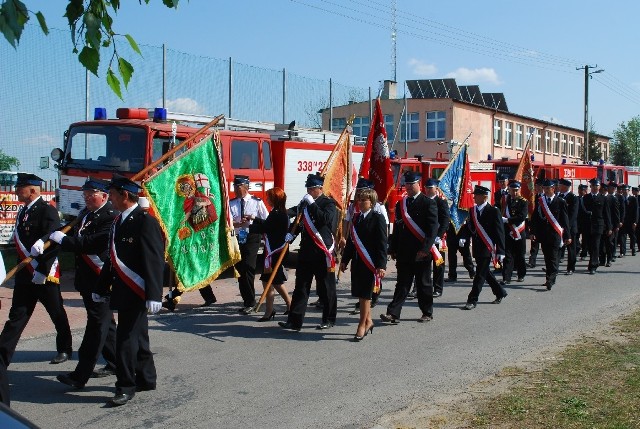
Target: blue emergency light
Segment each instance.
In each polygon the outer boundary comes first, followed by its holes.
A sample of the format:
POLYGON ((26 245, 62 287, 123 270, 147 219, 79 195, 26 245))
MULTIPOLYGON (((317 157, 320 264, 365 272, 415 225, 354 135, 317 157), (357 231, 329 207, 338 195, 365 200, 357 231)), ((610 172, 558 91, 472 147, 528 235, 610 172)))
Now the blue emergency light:
POLYGON ((567 159, 565 158, 563 158, 561 163, 563 164, 561 165, 565 165, 567 163, 567 159))
POLYGON ((490 154, 487 155, 487 160, 490 161, 492 160, 492 155, 490 154))
POLYGON ((157 122, 162 121, 166 121, 167 119, 167 110, 164 108, 155 108, 154 111, 153 120, 157 122))
POLYGON ((94 120, 106 120, 107 118, 107 113, 106 108, 102 107, 96 107, 94 110, 94 120))
POLYGON ((396 159, 397 155, 397 150, 391 150, 389 154, 391 160, 396 159))

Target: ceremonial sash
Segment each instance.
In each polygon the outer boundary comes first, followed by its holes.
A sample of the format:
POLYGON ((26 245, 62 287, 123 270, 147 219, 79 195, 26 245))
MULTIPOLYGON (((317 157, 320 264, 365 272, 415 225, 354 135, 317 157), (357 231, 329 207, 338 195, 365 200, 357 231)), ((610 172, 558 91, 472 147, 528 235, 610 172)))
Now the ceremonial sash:
MULTIPOLYGON (((91 255, 81 254, 80 256, 96 275, 99 275, 102 269, 104 262, 100 259, 98 255, 91 255)), ((82 232, 92 221, 85 222, 90 213, 87 213, 84 217, 81 225, 77 233, 78 237, 82 237, 82 232)))
POLYGON ((545 216, 548 221, 559 235, 562 242, 563 233, 563 229, 557 220, 553 215, 550 210, 547 204, 546 197, 542 196, 539 199, 539 204, 543 211, 545 216))
MULTIPOLYGON (((520 240, 522 237, 522 233, 525 229, 525 222, 523 221, 520 225, 516 226, 512 224, 508 224, 509 227, 511 231, 509 233, 511 237, 515 240, 520 240)), ((505 211, 505 217, 510 218, 511 216, 509 209, 507 204, 505 211)))
POLYGON ((112 227, 111 236, 110 255, 111 263, 121 279, 134 293, 144 300, 146 299, 145 284, 145 280, 140 276, 128 267, 118 258, 115 243, 115 230, 116 224, 121 220, 119 215, 114 222, 112 227))
POLYGON ((477 205, 475 205, 471 211, 471 217, 475 227, 477 233, 489 251, 491 255, 494 265, 498 262, 494 244, 486 231, 480 223, 477 214, 477 205))
MULTIPOLYGON (((17 253, 19 258, 23 260, 31 257, 30 252, 26 248, 19 238, 18 233, 18 224, 16 221, 16 225, 13 235, 17 253)), ((59 279, 60 275, 58 258, 56 257, 47 276, 46 280, 54 283, 59 284, 59 279)), ((34 274, 35 270, 38 265, 38 263, 33 257, 31 261, 27 266, 27 268, 32 275, 34 274)))
POLYGON ((307 232, 318 248, 319 247, 325 254, 327 269, 330 273, 335 271, 335 258, 333 257, 333 253, 335 242, 333 235, 331 234, 332 243, 330 249, 325 245, 321 235, 315 227, 308 213, 308 209, 305 207, 303 214, 303 224, 307 232))
POLYGON ((272 250, 271 249, 268 238, 266 232, 263 236, 265 244, 265 249, 264 272, 269 274, 272 270, 272 256, 281 252, 284 248, 287 243, 286 240, 279 248, 272 250))
MULTIPOLYGON (((501 200, 501 204, 502 208, 503 216, 506 214, 507 200, 507 196, 506 194, 502 194, 501 200)), ((507 217, 509 216, 504 216, 507 217)))
POLYGON ((354 223, 352 223, 351 228, 351 237, 357 252, 367 268, 373 273, 374 277, 374 282, 373 293, 379 293, 381 288, 381 278, 377 274, 377 272, 370 255, 365 247, 361 241, 355 229, 354 223))
MULTIPOLYGON (((420 241, 424 242, 426 235, 424 231, 420 227, 411 217, 408 212, 406 204, 407 195, 402 199, 402 208, 401 212, 403 220, 405 224, 408 228, 411 233, 420 241)), ((434 243, 430 249, 431 255, 437 266, 441 265, 444 261, 444 260, 436 245, 434 243)))

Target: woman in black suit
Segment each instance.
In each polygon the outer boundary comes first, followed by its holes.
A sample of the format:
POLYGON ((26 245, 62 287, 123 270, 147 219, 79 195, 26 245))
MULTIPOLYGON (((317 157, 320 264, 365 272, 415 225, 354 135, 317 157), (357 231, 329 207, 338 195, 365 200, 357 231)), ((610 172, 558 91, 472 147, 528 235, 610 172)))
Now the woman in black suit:
MULTIPOLYGON (((275 264, 285 244, 285 237, 289 228, 289 220, 286 208, 286 193, 280 188, 272 188, 266 192, 267 204, 273 208, 266 219, 253 218, 253 222, 250 227, 250 233, 261 233, 265 234, 265 264, 263 272, 260 279, 265 287, 271 275, 272 271, 271 267, 275 264)), ((275 294, 274 289, 278 292, 285 302, 287 307, 285 314, 288 314, 291 302, 291 298, 283 284, 287 279, 287 275, 283 267, 284 261, 279 267, 266 298, 265 314, 257 321, 262 322, 273 319, 276 313, 273 307, 275 294)))
POLYGON ((374 325, 371 316, 371 302, 372 294, 379 291, 380 281, 385 275, 387 256, 387 234, 386 221, 382 215, 372 210, 377 201, 377 193, 372 189, 365 189, 358 193, 357 203, 360 213, 354 218, 340 267, 343 273, 351 260, 351 284, 352 296, 359 298, 360 310, 360 319, 354 341, 359 341, 363 339, 367 332, 372 332, 374 325))

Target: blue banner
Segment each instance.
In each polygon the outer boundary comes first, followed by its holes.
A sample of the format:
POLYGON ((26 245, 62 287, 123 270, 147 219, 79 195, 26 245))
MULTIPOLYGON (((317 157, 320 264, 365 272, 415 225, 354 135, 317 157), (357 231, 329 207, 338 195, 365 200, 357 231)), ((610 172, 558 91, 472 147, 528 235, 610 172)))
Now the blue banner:
POLYGON ((454 156, 440 178, 439 187, 443 194, 446 198, 450 209, 450 214, 451 220, 457 233, 468 216, 468 211, 464 210, 458 208, 463 186, 465 163, 467 149, 467 145, 463 145, 454 156))

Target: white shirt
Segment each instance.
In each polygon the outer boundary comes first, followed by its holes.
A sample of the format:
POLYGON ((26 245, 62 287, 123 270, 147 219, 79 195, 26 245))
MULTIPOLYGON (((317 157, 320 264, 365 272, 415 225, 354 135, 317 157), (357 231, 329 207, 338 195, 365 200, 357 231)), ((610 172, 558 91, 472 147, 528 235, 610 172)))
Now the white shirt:
MULTIPOLYGON (((251 216, 255 218, 265 219, 268 215, 268 211, 263 201, 262 200, 247 193, 247 194, 242 200, 244 200, 244 216, 251 216)), ((241 198, 235 198, 230 201, 230 207, 233 223, 239 223, 242 221, 241 217, 241 198)), ((234 229, 237 233, 240 229, 239 227, 234 229)), ((250 220, 249 224, 253 222, 250 220)))
POLYGON ((120 223, 118 224, 122 224, 124 221, 138 205, 137 203, 135 204, 121 213, 120 223))

